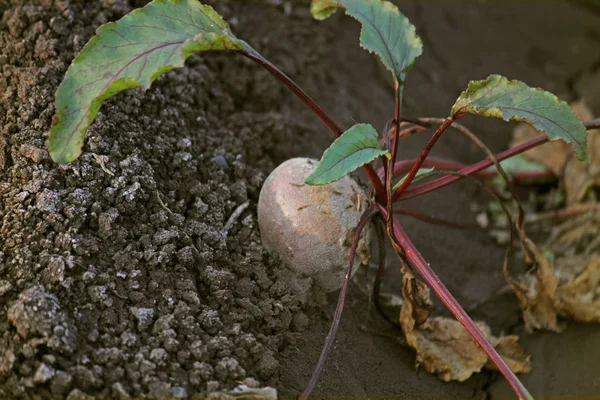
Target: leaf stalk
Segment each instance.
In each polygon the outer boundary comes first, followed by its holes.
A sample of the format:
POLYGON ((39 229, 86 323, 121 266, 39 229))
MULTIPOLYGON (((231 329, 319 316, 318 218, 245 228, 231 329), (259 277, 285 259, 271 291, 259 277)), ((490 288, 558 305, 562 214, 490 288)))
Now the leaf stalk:
POLYGON ((400 186, 395 192, 393 196, 392 201, 396 201, 404 192, 412 182, 425 160, 429 154, 433 147, 444 132, 452 125, 456 118, 449 118, 444 121, 436 131, 427 144, 419 156, 417 160, 413 165, 406 178, 400 186))
MULTIPOLYGON (((343 131, 323 109, 302 89, 288 76, 276 66, 261 55, 255 51, 241 52, 246 57, 255 62, 273 75, 294 93, 317 116, 336 137, 340 137, 343 131)), ((369 164, 362 165, 362 167, 375 189, 376 195, 379 201, 384 201, 385 189, 374 168, 369 164)))
MULTIPOLYGON (((463 176, 457 175, 449 175, 416 186, 412 188, 408 188, 405 192, 395 198, 394 201, 405 200, 429 193, 459 180, 463 179, 463 176)), ((495 157, 497 161, 502 161, 527 151, 550 141, 548 135, 544 134, 526 142, 502 152, 498 153, 495 157)), ((461 175, 473 175, 493 165, 494 161, 489 158, 463 168, 458 171, 461 175)), ((583 124, 588 131, 596 129, 600 129, 600 118, 583 122, 583 124)), ((525 174, 520 178, 525 179, 538 178, 538 175, 529 175, 525 174)), ((398 163, 394 169, 402 169, 407 167, 399 163, 407 162, 404 160, 398 163)), ((443 168, 446 169, 455 169, 453 168, 443 168)), ((485 171, 483 174, 478 175, 485 175, 485 171)))
MULTIPOLYGON (((433 191, 459 180, 463 179, 463 176, 457 175, 449 175, 409 188, 393 200, 395 201, 404 200, 416 197, 433 191)), ((542 135, 538 137, 503 152, 498 153, 495 157, 497 161, 501 161, 519 154, 545 143, 549 141, 548 135, 542 135)), ((472 175, 489 167, 495 163, 491 159, 486 159, 459 170, 458 172, 463 175, 472 175)))
MULTIPOLYGON (((532 396, 508 366, 489 341, 466 312, 443 284, 439 278, 424 259, 405 232, 396 217, 392 216, 393 222, 393 241, 397 242, 409 262, 418 273, 432 289, 438 297, 481 347, 490 359, 498 368, 520 399, 529 400, 533 400, 532 396)), ((384 213, 388 213, 381 207, 379 207, 381 213, 386 217, 384 213)), ((401 255, 396 248, 399 256, 401 255)))
POLYGON ((370 210, 362 218, 357 227, 353 238, 348 265, 343 284, 339 294, 336 310, 324 345, 321 352, 317 365, 314 370, 311 379, 307 385, 299 400, 307 400, 315 387, 323 368, 336 336, 344 306, 348 290, 356 252, 362 232, 371 218, 378 213, 376 206, 372 206, 370 210))
POLYGON ((387 161, 387 167, 385 177, 386 203, 388 219, 387 224, 389 230, 390 224, 389 218, 392 216, 392 189, 393 167, 396 161, 400 128, 400 116, 402 97, 402 85, 397 81, 395 81, 395 100, 394 109, 393 132, 394 132, 390 152, 391 150, 391 156, 387 161))
MULTIPOLYGON (((433 168, 437 170, 449 170, 458 171, 468 167, 470 165, 452 160, 433 158, 428 158, 423 163, 422 168, 433 168)), ((550 171, 535 171, 533 172, 524 172, 514 173, 513 177, 515 181, 537 180, 555 178, 555 175, 550 171)), ((398 161, 394 166, 393 173, 393 178, 401 177, 407 174, 418 159, 407 159, 398 161)), ((471 174, 474 176, 481 179, 488 179, 496 177, 498 173, 492 170, 485 169, 471 174)), ((383 175, 385 170, 379 168, 378 174, 383 175)))

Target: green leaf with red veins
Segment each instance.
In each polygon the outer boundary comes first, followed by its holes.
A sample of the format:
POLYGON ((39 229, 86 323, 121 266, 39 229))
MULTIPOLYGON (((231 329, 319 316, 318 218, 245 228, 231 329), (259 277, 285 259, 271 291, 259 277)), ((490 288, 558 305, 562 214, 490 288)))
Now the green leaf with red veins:
POLYGON ((149 88, 152 82, 160 75, 175 68, 183 67, 185 60, 193 53, 211 50, 230 50, 244 52, 253 51, 248 44, 238 39, 231 33, 228 25, 211 7, 203 5, 195 0, 155 0, 142 9, 135 10, 118 21, 103 25, 74 60, 56 94, 56 112, 50 134, 48 146, 54 162, 65 163, 75 160, 80 154, 87 129, 95 117, 103 101, 126 89, 137 87, 149 88))
POLYGON ((345 132, 333 142, 331 146, 325 151, 321 160, 314 171, 306 178, 305 183, 309 185, 324 185, 340 179, 351 172, 380 156, 385 155, 389 157, 389 152, 382 149, 378 141, 378 134, 374 127, 368 124, 357 124, 345 132))
POLYGON ((387 69, 391 71, 394 78, 399 84, 403 84, 407 73, 412 67, 416 58, 422 54, 422 40, 417 36, 415 28, 405 16, 401 14, 397 7, 388 1, 376 0, 313 0, 311 4, 311 12, 314 18, 322 20, 326 18, 336 11, 336 7, 342 7, 346 9, 346 14, 358 20, 362 25, 360 40, 361 46, 370 52, 377 54, 387 69))
POLYGON ((400 13, 397 7, 388 1, 376 0, 336 0, 345 7, 346 13, 359 21, 362 25, 360 40, 361 46, 367 50, 376 53, 398 83, 403 84, 407 73, 413 65, 416 58, 422 54, 422 41, 416 34, 415 28, 405 16, 400 13))
POLYGON ((538 130, 546 133, 551 140, 561 140, 572 144, 577 158, 583 161, 587 161, 587 134, 585 126, 576 116, 566 102, 560 100, 554 95, 541 89, 528 87, 525 83, 516 80, 510 81, 501 75, 491 75, 486 80, 470 82, 469 86, 458 98, 451 111, 452 118, 467 114, 471 114, 497 118, 507 121, 520 121, 528 123, 538 130))

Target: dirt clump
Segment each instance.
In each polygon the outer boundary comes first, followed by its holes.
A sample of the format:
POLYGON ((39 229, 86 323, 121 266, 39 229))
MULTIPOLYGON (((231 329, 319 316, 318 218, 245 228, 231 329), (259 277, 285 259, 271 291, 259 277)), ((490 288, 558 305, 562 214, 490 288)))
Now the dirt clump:
MULTIPOLYGON (((251 376, 261 384, 273 384, 279 376, 278 351, 295 343, 299 334, 307 328, 307 312, 324 298, 311 295, 311 280, 296 280, 294 287, 279 278, 280 262, 265 252, 260 243, 254 206, 245 210, 227 231, 225 224, 236 208, 247 201, 255 205, 264 178, 289 148, 287 141, 292 132, 302 137, 306 130, 287 121, 281 100, 283 90, 265 79, 264 72, 236 56, 210 54, 191 58, 184 69, 160 78, 150 91, 131 91, 105 103, 90 129, 83 156, 72 164, 57 166, 49 160, 45 144, 54 110, 54 93, 68 66, 99 25, 117 19, 143 3, 123 0, 79 1, 14 0, 0 3, 0 269, 0 398, 95 398, 164 397, 182 398, 237 386, 237 382, 251 376)), ((255 21, 246 21, 233 2, 220 2, 215 7, 233 22, 242 35, 255 21)), ((285 53, 277 58, 298 70, 305 53, 285 53)), ((288 18, 278 5, 264 4, 260 11, 277 20, 288 18)), ((294 41, 294 31, 281 31, 282 39, 294 41)), ((303 30, 310 21, 307 17, 294 30, 303 30)), ((261 43, 251 33, 243 37, 261 43)))

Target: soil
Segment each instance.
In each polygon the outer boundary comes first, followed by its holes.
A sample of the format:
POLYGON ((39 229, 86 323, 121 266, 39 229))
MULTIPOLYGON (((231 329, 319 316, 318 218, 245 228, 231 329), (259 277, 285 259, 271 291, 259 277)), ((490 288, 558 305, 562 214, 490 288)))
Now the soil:
MULTIPOLYGON (((289 283, 279 260, 262 249, 256 219, 256 203, 262 182, 276 165, 293 156, 318 156, 332 139, 324 127, 284 87, 252 63, 233 54, 207 54, 192 57, 185 68, 159 78, 152 89, 128 91, 105 103, 90 129, 82 157, 66 167, 53 164, 44 148, 54 110, 54 93, 69 64, 100 24, 113 21, 146 2, 133 0, 0 0, 0 355, 0 398, 201 398, 206 392, 230 388, 249 376, 262 385, 276 385, 282 398, 295 397, 308 381, 327 332, 336 295, 324 296, 308 279, 289 283), (228 231, 224 229, 230 215, 247 200, 251 203, 228 231)), ((600 93, 593 85, 600 73, 600 9, 592 2, 471 3, 460 6, 446 2, 400 1, 400 9, 413 21, 426 46, 407 82, 405 111, 413 116, 444 116, 467 82, 497 72, 548 89, 568 101, 584 96, 594 103, 600 93)), ((345 127, 363 120, 382 128, 391 115, 392 94, 388 73, 357 45, 358 24, 339 14, 323 24, 310 19, 306 2, 270 1, 249 3, 230 1, 209 2, 231 23, 233 30, 292 76, 345 127)), ((354 284, 336 344, 314 397, 445 399, 502 399, 511 397, 495 373, 481 372, 465 383, 445 383, 414 368, 414 355, 369 304, 368 297, 354 284)), ((450 231, 406 220, 405 228, 457 298, 475 317, 487 320, 496 333, 522 331, 515 297, 503 292, 501 265, 504 249, 480 233, 450 231)), ((571 325, 565 333, 525 335, 525 346, 533 355, 533 372, 523 379, 539 399, 565 395, 600 399, 598 325, 571 325)), ((473 221, 470 203, 486 201, 471 185, 460 184, 408 204, 459 220, 473 221)), ((506 148, 510 126, 471 118, 467 122, 495 151, 506 148)), ((448 133, 435 153, 469 163, 483 157, 459 135, 448 133)), ((396 260, 389 260, 386 290, 399 292, 396 260)), ((407 140, 401 156, 414 156, 427 138, 423 136, 407 140)))

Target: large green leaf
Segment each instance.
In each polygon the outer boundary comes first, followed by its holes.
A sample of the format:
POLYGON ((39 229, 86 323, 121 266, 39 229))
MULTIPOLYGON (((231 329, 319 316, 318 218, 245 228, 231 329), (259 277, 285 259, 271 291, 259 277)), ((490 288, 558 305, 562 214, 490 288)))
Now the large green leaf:
POLYGON ((184 65, 185 60, 193 53, 210 50, 225 50, 250 51, 251 47, 231 34, 228 24, 210 7, 203 5, 195 0, 155 0, 143 8, 133 11, 117 22, 103 25, 74 60, 56 94, 56 113, 51 130, 48 146, 53 160, 60 163, 70 162, 80 155, 87 128, 95 117, 103 101, 128 88, 141 87, 148 88, 159 75, 184 65))
POLYGON ((311 13, 317 19, 324 19, 331 15, 336 10, 335 6, 343 6, 346 10, 346 14, 358 20, 362 25, 360 40, 363 48, 378 55, 383 63, 392 73, 396 81, 402 84, 405 80, 406 74, 413 65, 416 58, 422 54, 422 41, 416 34, 415 28, 405 16, 401 14, 397 7, 388 1, 376 0, 313 0, 311 4, 311 13))
POLYGON ((551 140, 562 140, 572 144, 578 159, 587 161, 587 140, 586 129, 582 122, 577 118, 567 103, 558 99, 555 95, 540 89, 530 87, 519 81, 508 81, 505 77, 498 75, 491 75, 486 80, 470 82, 469 86, 460 96, 452 108, 451 113, 452 117, 468 114, 473 114, 503 119, 507 121, 521 121, 529 123, 538 130, 546 132, 551 140))
POLYGON ((311 185, 323 185, 340 179, 349 173, 370 162, 380 155, 390 155, 387 151, 382 149, 377 139, 377 132, 370 124, 357 124, 345 132, 333 142, 331 146, 325 151, 321 160, 311 175, 307 177, 305 183, 311 185))

